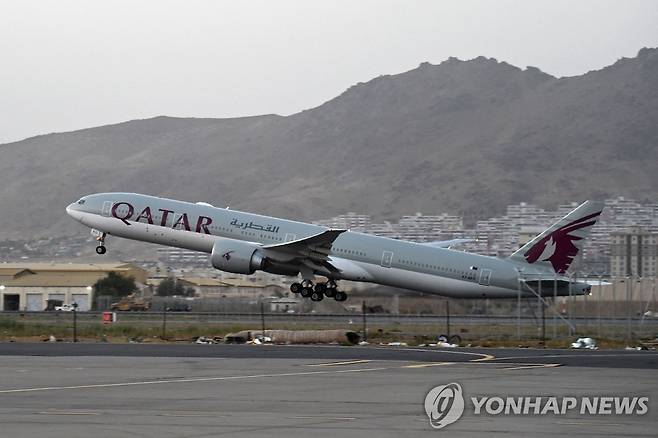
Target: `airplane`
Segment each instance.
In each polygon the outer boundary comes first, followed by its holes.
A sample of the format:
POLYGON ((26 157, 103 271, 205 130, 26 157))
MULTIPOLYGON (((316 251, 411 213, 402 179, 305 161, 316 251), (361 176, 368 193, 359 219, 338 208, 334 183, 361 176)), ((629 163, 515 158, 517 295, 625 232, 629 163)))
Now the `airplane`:
POLYGON ((569 275, 568 270, 604 208, 602 202, 586 201, 505 259, 454 250, 449 247, 465 241, 461 239, 426 243, 417 243, 243 212, 214 206, 203 202, 192 203, 134 193, 101 193, 85 196, 66 207, 67 214, 90 229, 97 237, 96 253, 106 254, 105 242, 108 235, 208 253, 211 266, 226 272, 248 275, 258 271, 301 278, 290 286, 291 292, 318 302, 325 297, 345 302, 347 294, 338 288, 338 280, 366 282, 444 296, 464 298, 501 298, 579 295, 590 294, 591 286, 585 281, 576 281, 569 275), (315 282, 317 276, 327 280, 315 282))

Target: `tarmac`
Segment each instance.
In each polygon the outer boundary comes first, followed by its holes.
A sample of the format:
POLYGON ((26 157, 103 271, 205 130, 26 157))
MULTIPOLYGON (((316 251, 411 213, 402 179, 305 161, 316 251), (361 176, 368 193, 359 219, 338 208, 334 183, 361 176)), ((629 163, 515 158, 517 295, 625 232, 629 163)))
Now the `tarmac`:
POLYGON ((434 349, 383 347, 208 345, 24 344, 0 344, 0 436, 25 437, 204 437, 227 436, 250 437, 408 437, 440 435, 467 436, 484 433, 490 436, 655 436, 658 423, 658 353, 650 351, 584 351, 516 349, 434 349), (577 411, 561 415, 475 415, 470 396, 649 396, 649 411, 643 415, 582 415, 577 411), (457 382, 463 387, 467 405, 463 417, 443 430, 431 429, 424 407, 425 396, 434 386, 457 382))

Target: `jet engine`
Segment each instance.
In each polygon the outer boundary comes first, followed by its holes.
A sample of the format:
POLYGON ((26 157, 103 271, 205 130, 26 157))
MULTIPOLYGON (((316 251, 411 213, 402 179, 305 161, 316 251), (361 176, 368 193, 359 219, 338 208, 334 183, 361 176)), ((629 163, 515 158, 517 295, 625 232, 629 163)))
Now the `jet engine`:
POLYGON ((265 263, 265 259, 260 250, 258 245, 252 243, 229 239, 219 239, 214 244, 211 255, 211 263, 214 268, 228 272, 242 274, 252 274, 257 270, 263 270, 265 263))

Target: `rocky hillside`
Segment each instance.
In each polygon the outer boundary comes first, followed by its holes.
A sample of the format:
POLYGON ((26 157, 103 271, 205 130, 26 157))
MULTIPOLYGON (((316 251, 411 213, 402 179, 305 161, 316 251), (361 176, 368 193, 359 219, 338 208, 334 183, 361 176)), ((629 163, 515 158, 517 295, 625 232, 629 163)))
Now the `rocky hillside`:
POLYGON ((105 191, 131 191, 211 203, 222 206, 299 219, 318 219, 350 211, 367 212, 380 219, 417 211, 463 213, 469 220, 499 214, 509 202, 531 201, 550 207, 565 201, 619 195, 658 200, 658 49, 642 49, 636 58, 619 60, 614 65, 576 77, 555 78, 535 68, 522 69, 483 56, 466 62, 452 58, 438 65, 425 64, 402 74, 382 76, 354 86, 324 105, 286 117, 271 115, 230 119, 185 119, 164 117, 41 136, 0 146, 0 239, 81 233, 81 226, 66 217, 63 208, 83 194, 105 191))

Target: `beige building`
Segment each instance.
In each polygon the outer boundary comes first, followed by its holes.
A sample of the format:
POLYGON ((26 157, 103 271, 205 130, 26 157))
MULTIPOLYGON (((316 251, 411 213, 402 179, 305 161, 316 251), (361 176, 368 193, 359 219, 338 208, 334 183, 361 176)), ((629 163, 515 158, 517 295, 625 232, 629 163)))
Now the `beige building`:
POLYGON ((628 230, 623 232, 615 232, 611 233, 611 243, 610 272, 613 277, 624 277, 628 276, 637 277, 655 277, 658 272, 658 234, 651 233, 640 227, 633 227, 628 230))
POLYGON ((93 286, 98 280, 107 276, 109 272, 115 272, 122 275, 133 277, 138 284, 145 284, 148 272, 134 265, 123 263, 80 264, 47 263, 0 263, 0 310, 15 311, 21 310, 30 311, 41 311, 46 308, 48 299, 61 301, 65 304, 78 304, 78 310, 86 311, 91 309, 93 296, 93 286))
POLYGON ((288 290, 281 285, 273 284, 256 283, 252 281, 234 278, 226 279, 222 279, 195 277, 185 277, 177 280, 186 287, 192 287, 195 291, 195 296, 203 298, 228 297, 254 297, 281 296, 288 290))

